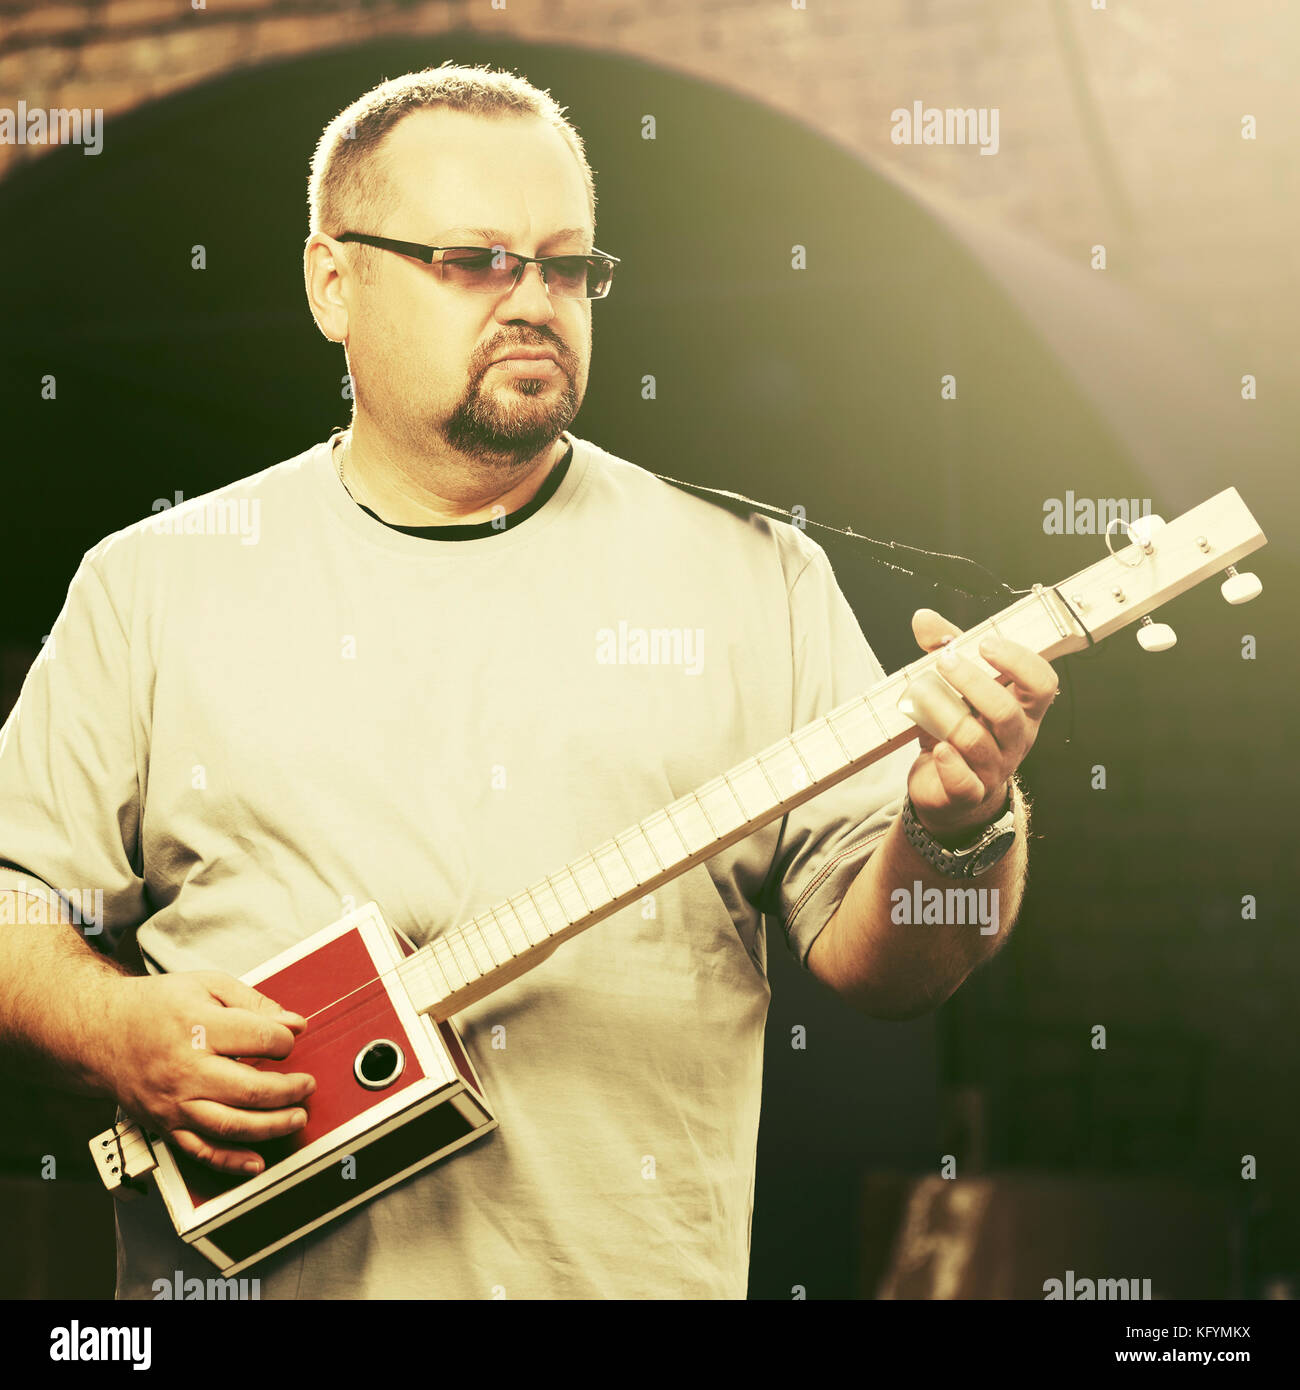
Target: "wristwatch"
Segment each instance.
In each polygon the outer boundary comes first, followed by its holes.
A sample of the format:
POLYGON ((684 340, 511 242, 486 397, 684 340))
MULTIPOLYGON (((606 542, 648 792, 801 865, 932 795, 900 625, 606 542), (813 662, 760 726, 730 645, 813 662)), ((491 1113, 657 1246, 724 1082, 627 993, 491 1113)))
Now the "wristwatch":
POLYGON ((902 815, 904 834, 914 849, 943 876, 958 879, 970 879, 981 875, 998 863, 1016 841, 1015 814, 1016 806, 1014 783, 1009 790, 1007 807, 1000 817, 976 833, 970 843, 960 848, 950 849, 943 846, 927 831, 917 818, 909 795, 905 797, 902 815))

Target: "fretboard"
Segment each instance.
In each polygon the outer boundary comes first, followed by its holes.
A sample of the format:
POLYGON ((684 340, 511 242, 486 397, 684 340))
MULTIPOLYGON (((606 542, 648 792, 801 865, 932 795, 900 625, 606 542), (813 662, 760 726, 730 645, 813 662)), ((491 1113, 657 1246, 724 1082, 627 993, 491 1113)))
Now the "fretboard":
MULTIPOLYGON (((398 969, 415 1008, 442 1021, 541 963, 556 946, 627 906, 918 736, 916 725, 898 702, 939 685, 927 674, 937 667, 937 654, 931 653, 632 826, 578 859, 417 950, 398 969)), ((1234 488, 1228 488, 1169 523, 1130 532, 1130 544, 1091 565, 1051 588, 1036 584, 1029 595, 960 636, 952 645, 985 673, 1005 684, 1009 680, 979 654, 977 645, 991 632, 1050 660, 1102 640, 1265 544, 1265 537, 1234 488)), ((863 805, 864 821, 880 808, 863 805)), ((936 708, 923 697, 915 708, 936 708)))
MULTIPOLYGON (((399 973, 417 1011, 445 1019, 542 962, 555 946, 627 906, 917 737, 917 726, 897 706, 912 679, 937 663, 929 653, 876 685, 609 839, 586 854, 423 947, 403 964, 399 973)), ((986 633, 996 633, 1048 655, 1084 643, 1066 608, 1051 590, 1039 590, 956 639, 956 650, 999 680, 1006 680, 976 649, 986 633)), ((878 808, 863 806, 864 820, 878 808)))

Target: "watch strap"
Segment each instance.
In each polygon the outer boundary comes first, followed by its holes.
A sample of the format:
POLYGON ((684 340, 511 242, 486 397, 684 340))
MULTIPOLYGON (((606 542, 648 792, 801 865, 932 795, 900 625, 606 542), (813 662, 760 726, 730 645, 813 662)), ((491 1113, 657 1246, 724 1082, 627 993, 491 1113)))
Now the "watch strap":
MULTIPOLYGON (((902 815, 904 836, 920 856, 945 877, 966 878, 975 876, 973 865, 980 850, 1000 836, 1012 835, 1007 842, 1008 849, 1014 837, 1016 813, 1016 789, 1014 779, 1009 783, 1007 804, 1000 815, 973 834, 971 841, 959 848, 951 849, 941 845, 919 821, 909 795, 905 796, 902 815)), ((978 873, 992 867, 992 863, 983 865, 978 873)))

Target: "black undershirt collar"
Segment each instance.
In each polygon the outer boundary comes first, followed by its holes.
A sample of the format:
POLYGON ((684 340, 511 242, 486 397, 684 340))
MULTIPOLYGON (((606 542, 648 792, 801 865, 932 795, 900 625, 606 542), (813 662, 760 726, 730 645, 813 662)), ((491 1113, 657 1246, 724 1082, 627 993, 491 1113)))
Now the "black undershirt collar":
POLYGON ((570 444, 561 460, 553 467, 547 478, 532 499, 517 510, 497 519, 479 523, 420 526, 405 526, 386 522, 364 504, 356 503, 360 508, 377 521, 391 529, 413 537, 444 541, 468 540, 500 534, 517 526, 535 513, 555 494, 562 482, 572 459, 573 450, 570 444))

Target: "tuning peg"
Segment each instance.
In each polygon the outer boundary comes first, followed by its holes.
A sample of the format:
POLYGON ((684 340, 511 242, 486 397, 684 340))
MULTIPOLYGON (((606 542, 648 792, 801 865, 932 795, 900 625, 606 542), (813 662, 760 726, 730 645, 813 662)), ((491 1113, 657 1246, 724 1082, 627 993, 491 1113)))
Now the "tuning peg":
POLYGON ((1145 651, 1163 651, 1171 648, 1177 643, 1177 636, 1171 627, 1164 623, 1154 624, 1148 616, 1143 616, 1141 623, 1136 635, 1139 643, 1145 651))
POLYGON ((1234 566, 1229 566, 1225 572, 1229 577, 1221 584, 1221 592, 1224 598, 1229 604, 1236 605, 1250 601, 1262 593, 1262 584, 1255 574, 1248 572, 1239 575, 1234 566))
POLYGON ((1152 552, 1154 538, 1167 524, 1163 518, 1155 513, 1136 517, 1126 530, 1131 542, 1139 546, 1148 554, 1152 552))

